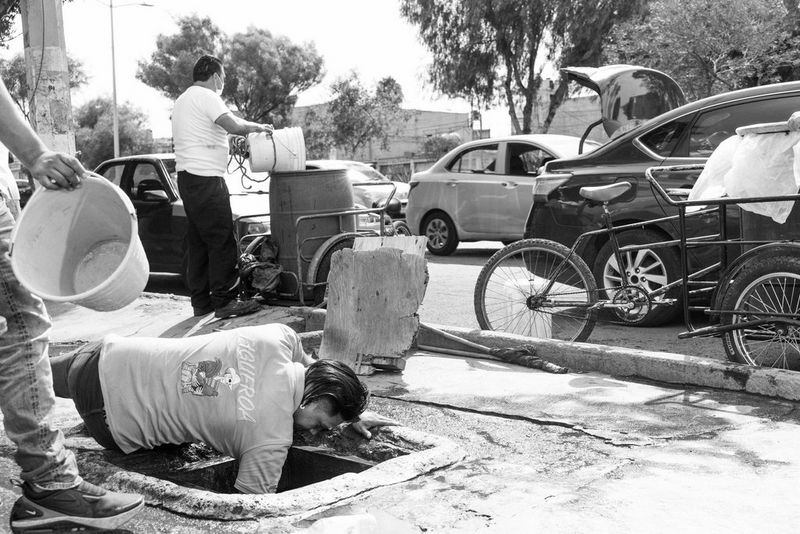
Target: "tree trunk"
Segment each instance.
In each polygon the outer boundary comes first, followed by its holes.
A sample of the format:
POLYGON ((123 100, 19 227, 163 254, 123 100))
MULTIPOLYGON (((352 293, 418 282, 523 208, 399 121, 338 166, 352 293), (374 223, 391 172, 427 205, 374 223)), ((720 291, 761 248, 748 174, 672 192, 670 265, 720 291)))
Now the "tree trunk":
POLYGON ((566 75, 564 73, 561 77, 555 92, 551 94, 550 102, 549 103, 547 116, 542 126, 543 133, 547 133, 558 109, 563 102, 567 94, 568 86, 569 82, 566 75))

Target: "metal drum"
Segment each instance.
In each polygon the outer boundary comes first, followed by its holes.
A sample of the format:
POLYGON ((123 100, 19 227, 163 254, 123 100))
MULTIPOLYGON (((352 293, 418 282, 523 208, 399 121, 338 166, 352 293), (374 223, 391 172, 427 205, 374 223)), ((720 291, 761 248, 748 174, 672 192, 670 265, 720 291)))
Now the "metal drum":
POLYGON ((273 241, 278 245, 278 261, 285 271, 297 275, 287 279, 282 279, 282 293, 296 293, 299 287, 286 287, 305 278, 309 263, 317 249, 329 238, 340 233, 356 231, 356 215, 341 215, 342 211, 352 210, 354 206, 353 190, 344 169, 332 169, 273 173, 270 180, 270 215, 273 241))

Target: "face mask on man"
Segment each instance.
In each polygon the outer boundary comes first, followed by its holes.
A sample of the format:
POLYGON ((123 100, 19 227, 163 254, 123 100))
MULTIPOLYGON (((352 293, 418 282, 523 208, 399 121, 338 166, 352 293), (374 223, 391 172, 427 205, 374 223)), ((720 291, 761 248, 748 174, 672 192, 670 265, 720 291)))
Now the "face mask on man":
POLYGON ((223 91, 224 85, 223 81, 219 75, 215 73, 214 76, 214 90, 217 95, 221 95, 223 91), (217 85, 217 80, 219 80, 219 88, 217 85))

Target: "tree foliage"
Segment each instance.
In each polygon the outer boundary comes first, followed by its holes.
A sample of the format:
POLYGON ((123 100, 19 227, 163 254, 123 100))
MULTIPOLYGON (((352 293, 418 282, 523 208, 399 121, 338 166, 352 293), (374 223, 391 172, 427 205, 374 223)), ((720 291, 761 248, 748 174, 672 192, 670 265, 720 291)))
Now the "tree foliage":
POLYGON ((323 75, 323 60, 312 43, 300 45, 294 44, 286 37, 272 35, 269 31, 250 27, 247 32, 235 34, 226 42, 224 56, 226 72, 226 85, 224 94, 247 119, 259 122, 269 122, 277 126, 285 126, 290 122, 291 114, 299 93, 319 83, 323 75))
POLYGON ((214 24, 210 18, 193 15, 178 19, 178 32, 173 35, 159 35, 156 40, 156 50, 148 60, 139 60, 136 78, 172 99, 176 99, 183 91, 193 83, 192 70, 197 59, 204 54, 221 55, 224 37, 219 27, 214 24))
MULTIPOLYGON (((0 77, 5 84, 11 96, 26 118, 29 117, 32 92, 27 80, 25 59, 23 54, 18 54, 7 60, 0 58, 0 77)), ((88 78, 83 68, 83 63, 67 55, 69 79, 69 86, 72 90, 87 84, 88 78)))
MULTIPOLYGON (((619 26, 610 34, 606 48, 606 61, 610 63, 634 63, 661 70, 674 78, 691 100, 750 85, 775 81, 773 74, 780 69, 768 59, 775 58, 774 48, 786 30, 787 10, 782 0, 749 0, 745 2, 720 2, 716 0, 651 0, 643 14, 619 26)), ((793 59, 789 62, 796 64, 797 50, 784 49, 793 59)))
MULTIPOLYGON (((553 41, 548 57, 556 68, 579 66, 597 67, 604 64, 603 55, 604 41, 611 31, 620 24, 641 13, 648 0, 559 0, 551 31, 553 41)), ((567 95, 569 84, 566 75, 562 75, 549 99, 548 112, 543 124, 543 130, 547 131, 559 107, 567 95)))
MULTIPOLYGON (((0 0, 0 46, 5 47, 8 40, 12 37, 11 32, 13 31, 15 19, 20 12, 19 8, 20 0, 0 0)), ((73 0, 63 0, 64 4, 73 0)))
POLYGON ((420 36, 434 57, 428 76, 436 89, 451 97, 464 97, 479 106, 487 107, 499 97, 506 102, 514 133, 527 133, 531 131, 533 113, 545 66, 554 63, 559 66, 564 59, 573 64, 586 65, 598 58, 603 34, 611 28, 616 20, 629 12, 640 1, 620 0, 465 0, 458 2, 447 0, 401 0, 401 14, 419 29, 420 36))
MULTIPOLYGON (((93 169, 101 162, 114 156, 113 143, 113 105, 110 98, 101 97, 92 100, 81 106, 74 113, 74 119, 76 123, 76 147, 81 153, 81 159, 86 168, 93 169)), ((131 155, 152 152, 153 148, 153 140, 152 133, 148 126, 147 114, 127 103, 118 105, 120 155, 131 155)))
POLYGON ((332 134, 334 128, 330 121, 329 115, 320 107, 313 108, 308 109, 298 125, 302 128, 307 156, 308 159, 327 159, 329 156, 329 152, 334 143, 332 134))
POLYGON ((403 100, 403 93, 399 84, 390 76, 379 81, 375 90, 371 91, 365 88, 355 72, 351 72, 347 77, 337 79, 331 86, 333 98, 328 107, 328 122, 332 128, 330 136, 334 144, 344 148, 349 157, 353 157, 359 149, 366 147, 372 141, 378 141, 383 148, 388 148, 390 135, 396 133, 397 125, 405 121, 405 112, 399 107, 403 100))
POLYGON ((227 36, 210 19, 195 16, 182 17, 178 22, 178 32, 173 35, 159 35, 156 42, 156 50, 149 59, 140 61, 136 78, 174 100, 192 83, 192 68, 201 54, 212 54, 223 60, 227 82, 222 96, 247 119, 259 122, 269 122, 279 127, 287 124, 298 93, 320 82, 323 75, 323 61, 313 44, 296 45, 285 37, 273 35, 268 31, 251 27, 245 32, 227 36))

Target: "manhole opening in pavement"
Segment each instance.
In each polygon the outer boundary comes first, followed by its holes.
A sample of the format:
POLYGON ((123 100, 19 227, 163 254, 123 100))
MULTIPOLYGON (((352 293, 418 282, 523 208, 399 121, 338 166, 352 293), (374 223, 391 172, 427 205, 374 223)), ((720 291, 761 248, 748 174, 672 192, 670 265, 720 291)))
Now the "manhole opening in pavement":
MULTIPOLYGON (((316 436, 296 433, 293 446, 289 450, 277 491, 288 491, 319 482, 347 473, 359 473, 387 460, 429 448, 430 445, 412 442, 392 432, 378 431, 373 433, 373 438, 368 440, 356 435, 352 429, 342 428, 316 436)), ((181 486, 220 493, 239 493, 234 487, 239 465, 238 460, 221 454, 205 444, 196 443, 177 446, 163 446, 152 450, 140 451, 126 455, 117 451, 103 451, 105 460, 123 469, 172 482, 181 486)))

